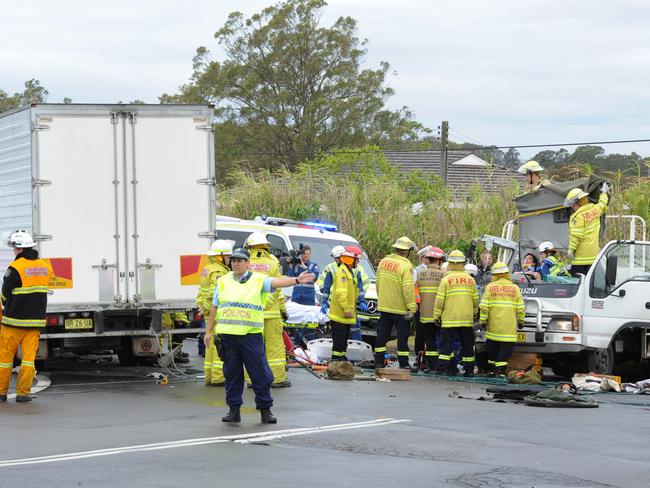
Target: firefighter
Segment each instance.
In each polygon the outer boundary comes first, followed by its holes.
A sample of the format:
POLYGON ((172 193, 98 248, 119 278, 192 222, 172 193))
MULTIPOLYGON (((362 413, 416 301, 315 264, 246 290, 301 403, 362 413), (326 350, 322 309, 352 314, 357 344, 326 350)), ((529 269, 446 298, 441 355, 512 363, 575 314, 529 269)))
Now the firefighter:
MULTIPOLYGON (((341 263, 341 256, 347 249, 361 257, 362 253, 361 249, 357 246, 350 246, 344 247, 339 245, 332 248, 331 255, 335 261, 328 264, 320 275, 317 282, 320 288, 322 298, 321 309, 322 314, 327 315, 330 307, 330 292, 338 269, 341 263)), ((359 311, 363 314, 368 313, 368 307, 365 298, 365 294, 370 283, 370 279, 362 266, 359 266, 359 260, 356 260, 356 267, 352 270, 355 283, 359 290, 357 303, 359 311)), ((357 314, 355 327, 351 328, 350 334, 350 338, 354 340, 362 340, 360 325, 360 314, 357 314)))
POLYGON ((347 248, 340 257, 341 263, 338 267, 331 290, 331 305, 329 313, 333 344, 332 351, 332 361, 346 360, 347 342, 349 338, 351 328, 357 324, 356 311, 359 288, 354 278, 355 268, 360 255, 347 248))
POLYGON ((564 207, 571 207, 574 213, 570 216, 569 227, 569 249, 567 257, 571 265, 571 273, 574 277, 580 274, 586 274, 596 258, 600 250, 599 244, 600 218, 605 213, 609 198, 609 186, 606 182, 602 184, 600 196, 597 205, 588 201, 589 194, 581 189, 576 188, 569 191, 564 203, 564 207))
MULTIPOLYGON (((196 305, 200 312, 205 318, 209 313, 214 292, 218 279, 226 274, 230 271, 229 265, 234 243, 233 241, 219 239, 214 242, 207 253, 209 262, 202 270, 200 280, 198 293, 196 299, 196 305)), ((217 354, 213 341, 210 341, 207 347, 204 362, 205 384, 209 386, 225 386, 225 381, 223 374, 223 363, 217 354)))
MULTIPOLYGON (((288 318, 286 310, 284 294, 278 289, 267 297, 266 306, 264 313, 264 339, 268 362, 274 377, 271 387, 276 388, 291 387, 291 382, 287 379, 286 370, 286 355, 283 337, 283 321, 288 318)), ((257 231, 249 235, 245 242, 245 247, 249 250, 251 257, 249 264, 251 271, 264 274, 271 277, 282 277, 279 260, 270 253, 270 244, 263 232, 257 231)))
MULTIPOLYGON (((189 325, 189 320, 185 312, 176 311, 174 312, 166 312, 162 314, 162 328, 166 330, 177 330, 185 328, 189 325)), ((177 350, 174 356, 174 363, 188 363, 190 362, 188 353, 182 351, 183 342, 185 338, 185 334, 169 334, 169 351, 177 350)), ((164 344, 164 336, 161 336, 160 340, 161 348, 164 344)))
POLYGON ((498 262, 493 266, 492 277, 492 282, 486 286, 481 299, 480 308, 480 324, 487 327, 486 338, 486 344, 488 356, 488 375, 505 377, 507 362, 517 340, 517 327, 524 324, 525 313, 522 295, 519 287, 511 281, 508 266, 502 262, 498 262))
POLYGON ((420 264, 414 268, 414 281, 416 285, 415 289, 416 303, 418 310, 415 314, 413 319, 414 329, 414 350, 416 357, 416 362, 411 372, 417 372, 426 369, 424 356, 426 347, 425 332, 423 329, 423 325, 420 320, 420 306, 421 300, 419 288, 417 287, 418 275, 420 272, 425 270, 427 266, 427 261, 424 257, 427 252, 432 249, 432 246, 428 245, 418 251, 417 255, 420 260, 420 264))
POLYGON ((205 343, 214 342, 219 356, 224 362, 226 401, 229 407, 229 413, 222 418, 222 422, 237 423, 241 421, 240 408, 243 403, 244 375, 244 366, 250 375, 255 396, 256 407, 260 411, 262 423, 273 424, 278 423, 271 411, 273 402, 270 391, 274 376, 267 361, 268 351, 265 347, 265 301, 279 288, 313 281, 316 277, 306 272, 295 278, 283 277, 269 277, 264 274, 249 271, 250 252, 246 249, 238 248, 231 253, 231 266, 233 271, 220 278, 217 282, 206 329, 205 343))
POLYGON ((549 184, 548 180, 542 178, 541 173, 544 172, 544 168, 536 161, 530 160, 516 170, 521 174, 526 175, 525 193, 534 192, 538 191, 541 188, 549 184))
POLYGON ((10 235, 7 245, 13 248, 15 259, 9 266, 4 277, 1 297, 4 309, 0 331, 0 402, 6 402, 14 358, 20 348, 22 352, 22 358, 16 386, 16 402, 21 403, 32 401, 30 394, 35 371, 35 360, 38 349, 40 332, 46 325, 46 314, 49 278, 52 274, 51 265, 46 261, 39 258, 38 252, 35 248, 36 244, 30 234, 23 230, 19 230, 10 235))
POLYGON ((382 259, 378 265, 376 283, 380 316, 377 328, 377 335, 374 352, 375 358, 375 368, 380 368, 384 366, 386 349, 386 343, 390 337, 392 329, 396 327, 399 368, 410 370, 408 338, 410 334, 410 321, 413 317, 417 309, 413 276, 413 267, 409 259, 410 252, 415 249, 415 244, 407 237, 400 237, 392 245, 395 252, 382 259))
MULTIPOLYGON (((420 298, 419 311, 419 325, 424 339, 426 363, 424 369, 425 373, 435 371, 438 357, 439 354, 437 344, 439 333, 439 328, 434 323, 433 315, 435 299, 439 284, 444 275, 440 267, 444 256, 444 251, 436 247, 431 247, 423 254, 422 258, 425 268, 418 271, 417 275, 416 288, 419 289, 420 298)), ((419 369, 418 364, 413 370, 416 373, 419 369)))
POLYGON ((461 345, 461 362, 464 368, 466 378, 473 376, 475 358, 474 353, 474 319, 478 314, 478 289, 476 283, 472 277, 464 271, 465 255, 459 250, 454 250, 448 255, 448 271, 441 281, 437 291, 433 316, 434 322, 439 323, 441 327, 441 339, 438 360, 437 373, 443 375, 455 375, 456 371, 450 367, 453 351, 453 342, 456 337, 460 339, 461 345))
POLYGON ((539 249, 540 255, 543 259, 540 271, 540 274, 543 280, 548 276, 556 276, 564 274, 564 265, 557 257, 557 251, 553 243, 549 241, 547 241, 540 244, 539 249))

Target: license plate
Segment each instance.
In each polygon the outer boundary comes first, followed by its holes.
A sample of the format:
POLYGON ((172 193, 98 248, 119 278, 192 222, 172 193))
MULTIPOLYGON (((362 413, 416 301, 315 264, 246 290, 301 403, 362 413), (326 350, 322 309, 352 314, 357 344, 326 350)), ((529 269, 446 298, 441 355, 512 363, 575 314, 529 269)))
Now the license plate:
POLYGON ((517 342, 526 342, 526 334, 523 332, 518 332, 517 335, 517 342))
POLYGON ((83 319, 65 319, 64 324, 65 329, 93 329, 93 318, 85 318, 83 319))

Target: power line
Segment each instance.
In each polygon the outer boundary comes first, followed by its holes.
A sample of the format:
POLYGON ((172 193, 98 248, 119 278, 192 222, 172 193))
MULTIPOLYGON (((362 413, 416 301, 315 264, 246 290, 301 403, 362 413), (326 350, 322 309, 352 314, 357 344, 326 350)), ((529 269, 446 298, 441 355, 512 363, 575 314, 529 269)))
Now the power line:
MULTIPOLYGON (((489 146, 483 145, 466 146, 457 148, 450 148, 450 150, 462 151, 475 150, 491 150, 517 148, 516 149, 574 146, 584 146, 605 145, 635 143, 646 143, 650 142, 650 138, 638 139, 600 141, 580 142, 538 144, 489 146)), ((331 154, 335 152, 340 152, 344 154, 361 154, 390 152, 419 153, 438 151, 438 148, 420 149, 402 149, 384 148, 386 149, 368 150, 331 150, 320 153, 316 151, 316 154, 331 154)), ((276 156, 276 154, 266 151, 262 152, 245 152, 239 153, 229 152, 218 154, 218 157, 231 156, 237 157, 250 156, 276 156)), ((290 154, 296 155, 309 156, 315 154, 310 152, 294 152, 290 154)))

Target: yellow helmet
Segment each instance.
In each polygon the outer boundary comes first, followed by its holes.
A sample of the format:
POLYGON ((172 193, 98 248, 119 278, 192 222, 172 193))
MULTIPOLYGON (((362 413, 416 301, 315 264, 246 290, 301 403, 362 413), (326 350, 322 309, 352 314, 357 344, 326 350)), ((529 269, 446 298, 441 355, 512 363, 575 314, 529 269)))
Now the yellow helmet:
POLYGON ((458 250, 454 250, 449 254, 448 258, 448 262, 451 263, 465 263, 466 259, 466 257, 462 251, 458 250))
POLYGON ((580 200, 585 197, 589 197, 589 194, 580 188, 575 188, 569 191, 564 202, 564 207, 570 207, 575 204, 580 200))
POLYGON ((531 160, 520 166, 517 171, 521 174, 536 173, 544 172, 544 168, 535 160, 531 160))
POLYGON ((396 249, 405 250, 409 250, 414 249, 416 248, 415 244, 412 240, 405 236, 398 238, 393 244, 392 247, 396 249))
POLYGON ((497 275, 508 274, 510 271, 506 263, 500 261, 495 263, 492 267, 491 271, 492 275, 497 275))

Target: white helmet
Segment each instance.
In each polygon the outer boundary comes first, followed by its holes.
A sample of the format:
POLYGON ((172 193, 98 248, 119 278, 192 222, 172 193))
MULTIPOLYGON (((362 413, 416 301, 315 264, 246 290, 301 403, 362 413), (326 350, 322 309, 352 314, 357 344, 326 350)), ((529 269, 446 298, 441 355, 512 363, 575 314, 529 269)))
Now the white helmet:
POLYGON ((17 230, 8 238, 8 246, 18 248, 31 248, 37 246, 30 234, 24 230, 17 230))
POLYGON ((217 239, 211 246, 210 250, 206 253, 208 256, 227 255, 231 255, 232 253, 235 242, 231 240, 217 239))
POLYGON ((539 252, 546 252, 550 250, 555 250, 555 247, 553 243, 549 241, 544 241, 546 242, 541 243, 538 248, 539 252))
POLYGON ((543 172, 544 168, 535 160, 530 160, 519 167, 517 171, 521 174, 538 173, 543 172))
POLYGON ((265 245, 269 246, 270 244, 266 237, 265 233, 259 231, 255 231, 249 235, 244 244, 244 247, 251 247, 261 245, 265 245))
POLYGON ((345 248, 341 245, 336 245, 338 246, 333 247, 331 252, 331 256, 335 258, 341 257, 345 252, 345 248))
POLYGON ((475 264, 469 263, 467 263, 464 267, 465 272, 473 276, 479 275, 478 274, 478 268, 475 264))

